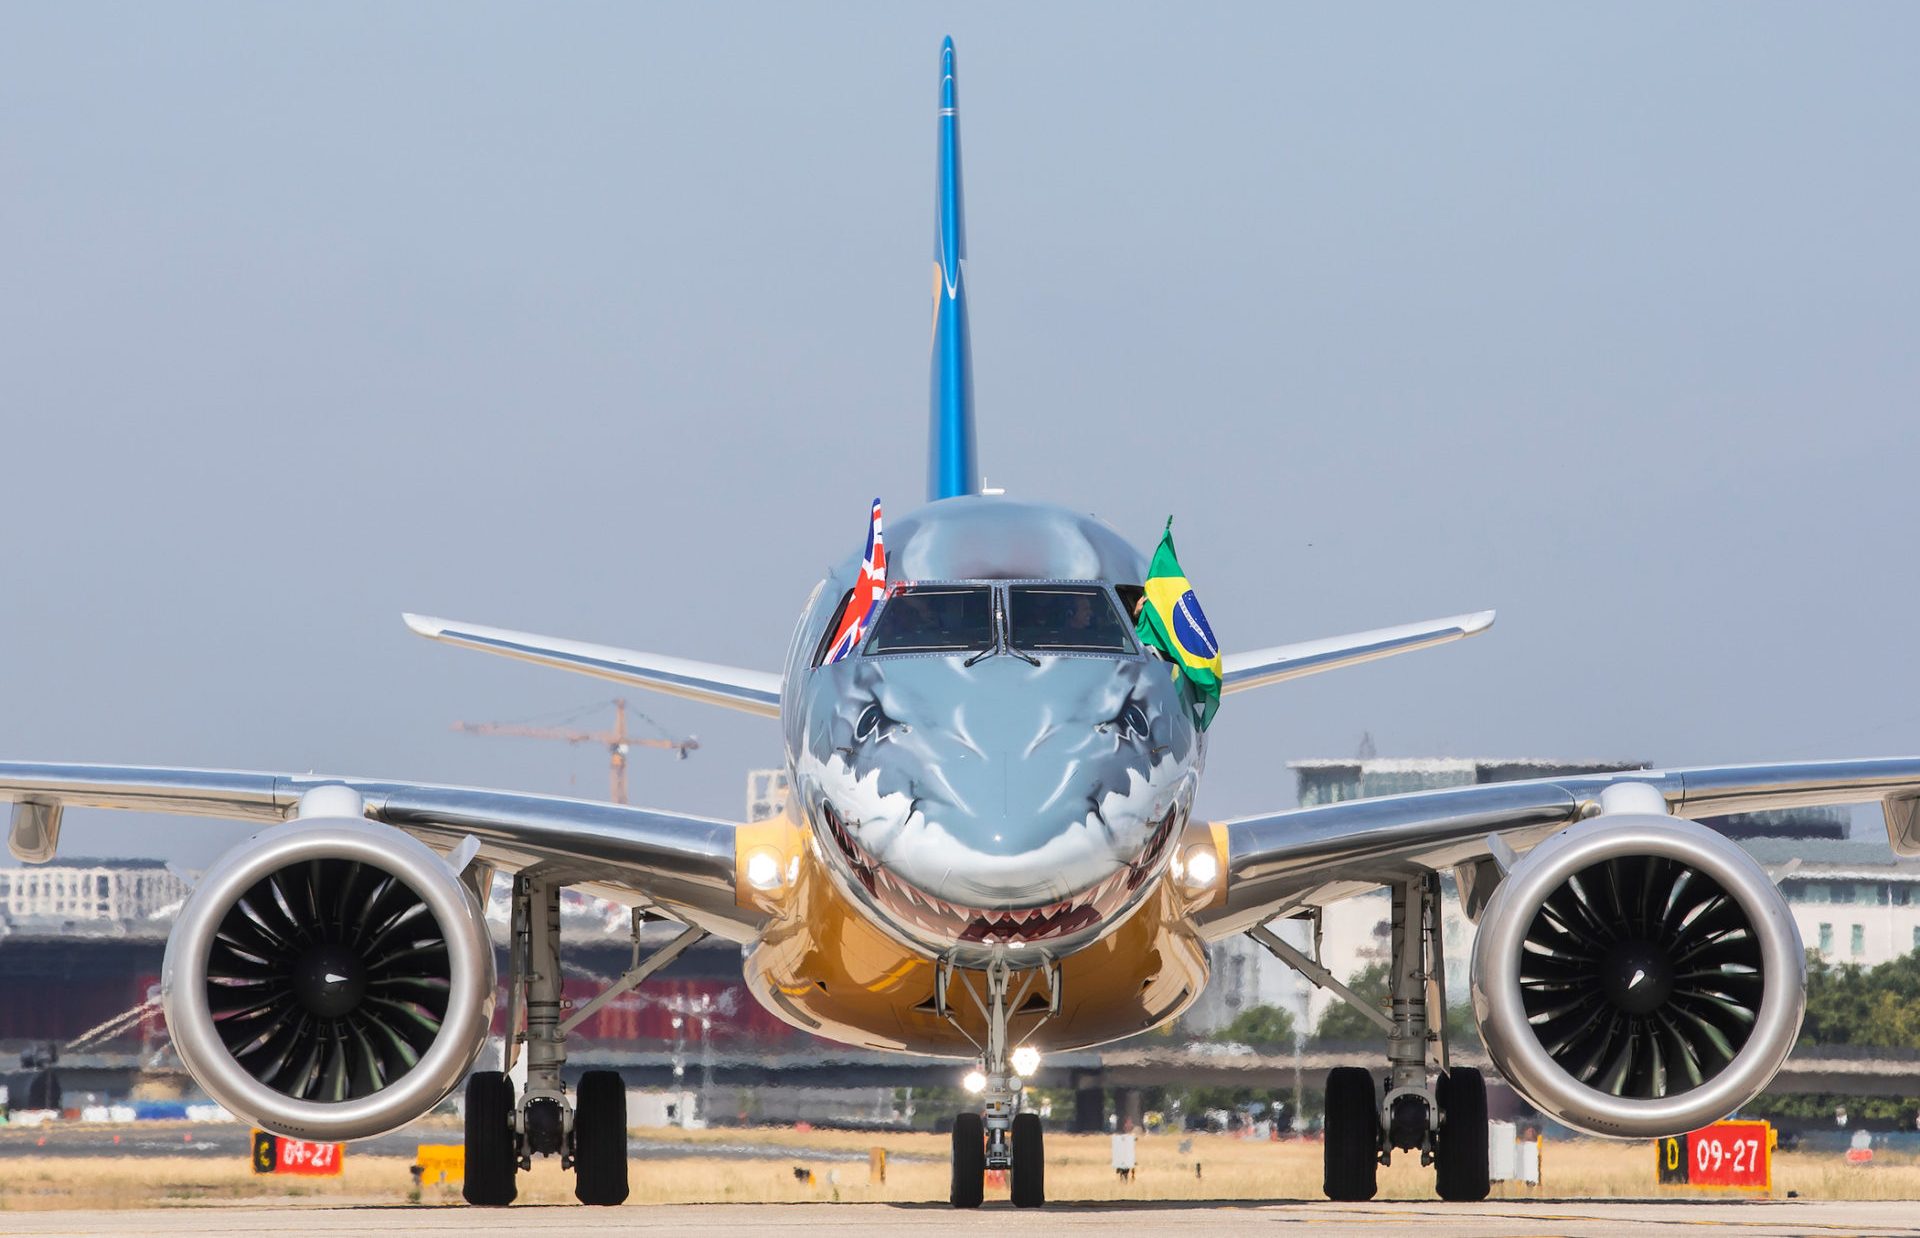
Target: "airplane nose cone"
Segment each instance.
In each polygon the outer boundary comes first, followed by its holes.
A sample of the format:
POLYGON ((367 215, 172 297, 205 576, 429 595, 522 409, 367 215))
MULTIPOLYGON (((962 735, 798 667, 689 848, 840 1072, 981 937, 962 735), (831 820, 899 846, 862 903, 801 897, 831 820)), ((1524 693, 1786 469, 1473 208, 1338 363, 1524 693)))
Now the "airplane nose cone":
POLYGON ((954 659, 894 660, 851 726, 855 742, 826 762, 837 777, 836 822, 830 829, 877 896, 893 895, 942 919, 993 925, 1002 913, 1054 923, 1080 922, 1125 900, 1143 879, 1142 857, 1163 844, 1190 793, 1190 741, 1183 747, 1164 719, 1155 733, 1153 689, 1163 677, 1163 664, 1099 658, 1047 658, 1039 668, 1012 656, 997 656, 966 668, 954 659))

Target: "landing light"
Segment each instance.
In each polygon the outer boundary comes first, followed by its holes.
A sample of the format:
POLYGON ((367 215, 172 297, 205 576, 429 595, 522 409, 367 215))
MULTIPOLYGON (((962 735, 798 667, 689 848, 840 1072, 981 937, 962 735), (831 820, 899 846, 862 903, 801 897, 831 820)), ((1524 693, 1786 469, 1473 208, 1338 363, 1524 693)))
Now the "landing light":
POLYGON ((747 859, 746 870, 747 882, 756 889, 764 891, 776 888, 783 882, 782 866, 779 857, 771 850, 760 849, 750 853, 747 859))
POLYGON ((984 1091, 986 1084, 986 1077, 982 1072, 975 1070, 967 1073, 962 1080, 963 1089, 970 1094, 978 1094, 984 1091))
POLYGON ((1020 1046, 1011 1053, 1011 1065, 1016 1074, 1023 1078, 1028 1078, 1036 1073, 1040 1064, 1040 1052, 1031 1046, 1020 1046))
POLYGON ((1219 873, 1218 858, 1210 847, 1202 845, 1190 849, 1185 856, 1184 879, 1187 885, 1197 889, 1212 886, 1219 873))

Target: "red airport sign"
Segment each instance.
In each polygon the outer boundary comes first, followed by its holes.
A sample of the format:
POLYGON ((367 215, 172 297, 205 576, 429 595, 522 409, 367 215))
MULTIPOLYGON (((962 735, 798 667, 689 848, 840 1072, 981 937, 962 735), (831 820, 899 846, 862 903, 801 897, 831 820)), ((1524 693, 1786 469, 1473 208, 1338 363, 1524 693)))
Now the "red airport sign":
POLYGON ((252 1132, 252 1167, 256 1174, 276 1173, 309 1176, 339 1176, 343 1171, 344 1145, 339 1143, 318 1143, 278 1136, 257 1129, 252 1132))
POLYGON ((1766 1121, 1723 1121, 1684 1135, 1657 1140, 1657 1180, 1660 1185, 1715 1189, 1770 1190, 1774 1133, 1766 1121))

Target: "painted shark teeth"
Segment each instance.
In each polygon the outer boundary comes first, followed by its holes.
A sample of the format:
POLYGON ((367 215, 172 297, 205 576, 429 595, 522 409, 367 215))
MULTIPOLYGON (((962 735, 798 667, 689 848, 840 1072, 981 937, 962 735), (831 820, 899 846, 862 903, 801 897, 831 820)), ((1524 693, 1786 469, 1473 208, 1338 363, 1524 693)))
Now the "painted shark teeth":
MULTIPOLYGON (((1169 809, 1156 820, 1135 858, 1076 895, 1037 907, 975 908, 940 899, 892 870, 861 841, 862 822, 843 819, 830 800, 823 800, 820 818, 824 833, 845 859, 855 882, 887 913, 907 925, 945 940, 990 944, 1042 942, 1065 936, 1097 924, 1122 910, 1163 867, 1180 820, 1177 809, 1169 809)), ((1152 794, 1149 780, 1134 770, 1127 794, 1152 794)), ((1105 823, 1104 801, 1092 804, 1090 816, 1105 823)), ((907 813, 906 822, 926 820, 916 803, 907 813)))
POLYGON ((860 844, 849 827, 829 805, 822 814, 828 835, 846 858, 860 884, 892 914, 923 930, 958 940, 985 943, 1044 941, 1096 924, 1117 907, 1138 883, 1130 880, 1133 868, 1121 869, 1084 893, 1035 908, 990 910, 966 908, 931 895, 885 867, 860 844))

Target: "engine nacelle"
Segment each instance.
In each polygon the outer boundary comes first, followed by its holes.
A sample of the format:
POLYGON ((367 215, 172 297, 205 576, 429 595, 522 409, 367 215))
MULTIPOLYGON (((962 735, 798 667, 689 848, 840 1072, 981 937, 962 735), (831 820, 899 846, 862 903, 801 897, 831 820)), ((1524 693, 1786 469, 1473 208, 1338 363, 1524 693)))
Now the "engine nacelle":
POLYGON ((231 1111, 277 1133, 328 1142, 383 1133, 428 1111, 460 1084, 486 1040, 497 990, 494 954, 481 909, 446 860, 402 831, 361 818, 302 819, 255 835, 222 857, 188 899, 169 937, 161 986, 168 1027, 182 1062, 208 1095, 231 1111))
POLYGON ((1472 959, 1472 993, 1479 1029, 1494 1063, 1520 1093, 1542 1111, 1575 1128, 1611 1137, 1659 1137, 1697 1129, 1734 1111, 1761 1091, 1784 1063, 1798 1036, 1805 1005, 1805 960, 1799 935, 1785 902, 1761 867, 1739 845, 1695 822, 1656 813, 1607 814, 1570 827, 1533 848, 1495 889, 1481 916, 1472 959))

